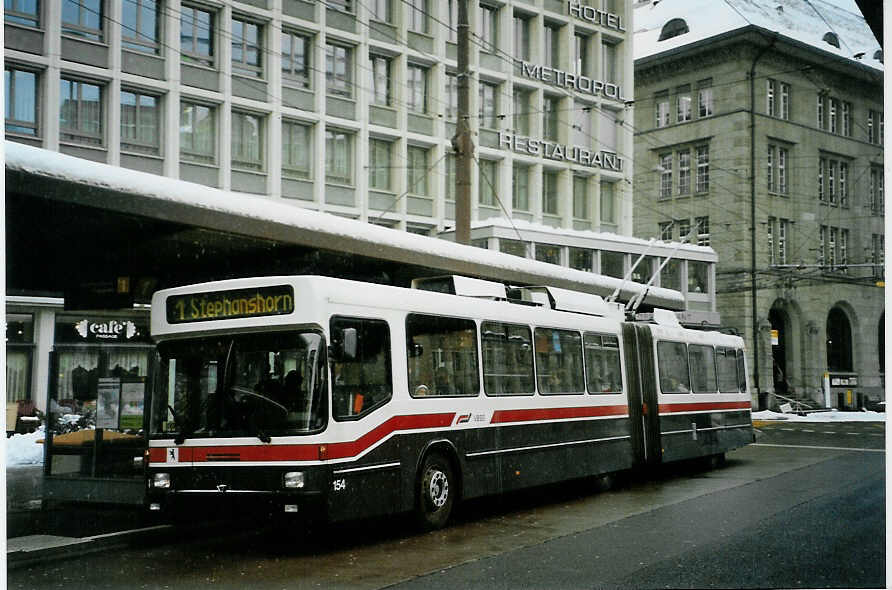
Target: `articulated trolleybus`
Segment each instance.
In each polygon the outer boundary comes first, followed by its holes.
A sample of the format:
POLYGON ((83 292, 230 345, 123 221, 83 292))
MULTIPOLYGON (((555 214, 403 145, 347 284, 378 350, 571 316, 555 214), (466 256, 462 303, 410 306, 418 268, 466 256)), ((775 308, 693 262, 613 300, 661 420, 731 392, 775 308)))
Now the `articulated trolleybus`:
POLYGON ((149 510, 176 514, 198 506, 261 507, 268 514, 318 516, 334 521, 413 510, 424 528, 443 527, 457 500, 633 469, 649 470, 662 463, 699 457, 720 459, 729 450, 751 443, 753 435, 742 338, 725 334, 684 329, 671 312, 655 313, 656 322, 625 321, 622 309, 593 295, 545 287, 507 288, 501 284, 461 277, 420 279, 409 289, 315 276, 297 276, 228 280, 156 292, 152 304, 152 330, 160 357, 151 400, 147 498, 149 510))

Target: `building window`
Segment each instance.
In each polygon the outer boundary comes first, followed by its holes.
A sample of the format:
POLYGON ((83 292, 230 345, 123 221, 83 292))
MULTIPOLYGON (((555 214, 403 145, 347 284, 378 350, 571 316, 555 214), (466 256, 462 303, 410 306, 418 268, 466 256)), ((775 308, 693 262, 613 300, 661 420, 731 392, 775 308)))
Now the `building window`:
POLYGON ((498 182, 498 162, 493 160, 478 159, 479 166, 478 185, 479 204, 493 207, 498 206, 498 196, 497 192, 498 182))
POLYGON ((684 242, 691 243, 694 236, 691 231, 691 224, 689 219, 682 219, 678 221, 679 229, 679 236, 681 241, 684 242))
POLYGON ((344 46, 326 43, 326 76, 327 92, 332 95, 349 98, 353 96, 352 89, 352 73, 353 69, 352 58, 352 48, 344 46))
POLYGON ((659 198, 663 199, 672 197, 672 172, 673 158, 671 153, 666 154, 661 154, 658 169, 660 173, 659 198))
POLYGON ((529 190, 530 166, 519 164, 513 164, 512 191, 512 208, 516 211, 529 211, 530 207, 529 202, 529 190))
POLYGON ((122 0, 122 24, 121 28, 122 40, 122 46, 128 49, 154 54, 158 54, 160 50, 160 21, 157 0, 122 0))
POLYGON ((560 24, 545 23, 544 33, 545 33, 544 45, 545 51, 544 60, 544 64, 553 68, 559 68, 561 56, 560 53, 560 24))
POLYGON ((40 5, 39 0, 4 0, 4 16, 6 21, 12 23, 34 27, 39 27, 40 23, 40 5))
POLYGON ((826 96, 820 92, 817 96, 816 109, 816 124, 819 129, 825 129, 825 110, 826 96))
POLYGON ((883 128, 884 124, 883 120, 884 116, 882 112, 880 112, 869 110, 867 123, 868 133, 868 143, 883 145, 883 128))
POLYGON ((588 187, 588 177, 582 176, 573 176, 573 214, 574 218, 582 220, 590 220, 590 213, 588 187))
POLYGON ((710 246, 710 241, 709 216, 695 217, 695 226, 697 237, 697 246, 710 246))
POLYGON ((326 6, 342 12, 348 13, 352 13, 354 9, 353 0, 326 0, 326 6))
POLYGON ((706 79, 698 82, 698 117, 703 118, 712 116, 714 112, 714 100, 712 84, 712 79, 706 79))
POLYGON ((213 164, 216 159, 216 123, 215 108, 208 106, 187 102, 181 102, 180 129, 180 152, 183 160, 209 164, 213 164))
POLYGON ((691 188, 691 158, 690 151, 686 150, 678 152, 678 194, 681 195, 690 194, 691 188))
POLYGON ((449 72, 446 73, 445 92, 445 102, 446 106, 445 111, 445 116, 448 121, 457 121, 457 103, 458 99, 457 78, 457 74, 449 72))
POLYGON ((769 116, 776 117, 782 119, 789 119, 790 86, 786 83, 771 79, 766 80, 766 111, 769 116))
POLYGON ((480 127, 485 128, 494 129, 498 128, 498 96, 497 85, 490 82, 480 81, 478 87, 479 101, 478 114, 480 127))
POLYGON ((287 83, 292 83, 298 87, 307 89, 311 87, 312 73, 312 38, 307 35, 283 30, 281 34, 281 63, 283 80, 287 83))
POLYGON ((767 159, 768 191, 775 194, 784 195, 788 195, 787 171, 788 149, 776 145, 768 144, 767 159))
POLYGON ((674 221, 668 221, 666 222, 659 222, 658 227, 659 239, 662 241, 672 241, 674 236, 674 221))
POLYGON ((616 83, 617 79, 617 48, 616 44, 605 41, 601 45, 601 73, 604 82, 611 83, 616 83))
POLYGON ((103 41, 103 23, 104 19, 103 0, 62 0, 62 33, 96 41, 103 41))
POLYGON ((325 148, 326 158, 326 182, 353 186, 353 134, 345 131, 326 129, 326 144, 325 148))
POLYGON ((685 85, 677 88, 676 93, 676 100, 677 110, 676 114, 678 123, 686 122, 692 120, 692 102, 690 85, 685 85))
POLYGON ((284 120, 282 124, 282 173, 285 177, 297 179, 312 179, 312 155, 314 151, 312 136, 312 125, 284 120))
POLYGON ((837 250, 838 228, 834 227, 829 227, 829 240, 827 244, 827 254, 826 261, 829 267, 829 270, 835 270, 837 262, 837 250))
POLYGON ((543 135, 545 139, 552 141, 558 141, 559 135, 559 112, 560 98, 555 96, 551 96, 545 95, 543 103, 543 135))
POLYGON ((457 41, 458 1, 460 0, 447 0, 448 23, 447 24, 447 38, 449 42, 456 43, 457 41))
POLYGON ((556 245, 537 243, 535 245, 535 259, 538 261, 545 262, 551 264, 559 265, 561 257, 561 247, 556 245))
POLYGON ((841 118, 842 128, 841 132, 843 136, 850 137, 852 134, 852 103, 844 101, 841 104, 841 118))
POLYGON ((568 247, 568 257, 569 267, 578 270, 586 272, 594 272, 594 253, 592 250, 585 248, 568 247))
POLYGON ((884 215, 884 180, 883 171, 873 166, 870 171, 869 184, 868 204, 870 210, 873 215, 884 215))
MULTIPOLYGON (((688 279, 688 292, 693 293, 708 293, 708 281, 709 267, 706 262, 693 261, 689 260, 687 263, 688 279)), ((708 391, 714 391, 714 387, 708 391)), ((710 346, 709 350, 712 350, 710 346)))
POLYGON ((513 125, 515 134, 530 135, 530 104, 532 93, 531 91, 519 88, 515 88, 513 92, 513 125))
POLYGON ((102 146, 104 139, 102 97, 102 88, 97 84, 62 78, 60 82, 60 140, 94 146, 102 146))
POLYGON ((408 146, 407 151, 407 190, 410 194, 428 196, 429 194, 428 174, 429 158, 429 149, 416 146, 408 146))
POLYGON ((409 63, 407 70, 407 106, 408 110, 416 113, 428 113, 428 78, 429 68, 422 66, 409 63))
POLYGON ((392 106, 392 96, 391 92, 392 84, 392 58, 385 56, 370 54, 369 59, 370 63, 369 76, 369 80, 371 92, 371 103, 380 106, 392 106))
POLYGON ((600 251, 600 274, 617 278, 623 278, 625 273, 624 264, 625 254, 621 252, 607 251, 600 251))
POLYGON ((183 4, 180 9, 180 53, 184 62, 213 67, 215 50, 214 45, 214 15, 206 9, 183 4))
POLYGON ((406 0, 409 9, 408 30, 417 33, 428 34, 429 30, 428 13, 428 0, 406 0))
POLYGON ((600 182, 600 217, 601 225, 614 225, 617 223, 616 212, 616 184, 611 182, 600 182))
POLYGON ((769 263, 770 267, 776 264, 774 239, 776 222, 776 217, 769 217, 767 223, 767 231, 766 242, 768 253, 769 263))
POLYGON ((847 256, 848 252, 849 230, 844 228, 840 229, 839 240, 839 257, 840 271, 845 273, 848 269, 847 268, 848 260, 847 256))
POLYGON ((456 157, 452 154, 447 154, 444 162, 446 179, 445 190, 445 200, 451 202, 455 201, 456 166, 456 157))
POLYGON ((542 193, 543 197, 542 204, 542 210, 544 214, 551 215, 559 215, 559 171, 544 170, 543 173, 543 182, 542 193))
POLYGON ((839 101, 832 97, 829 101, 829 131, 834 134, 838 133, 838 124, 837 115, 839 107, 839 101))
POLYGON ((786 219, 779 219, 777 241, 777 263, 781 265, 787 264, 787 241, 790 221, 786 219))
POLYGON ((708 192, 710 188, 709 157, 709 145, 703 145, 696 148, 697 167, 696 184, 695 189, 697 193, 701 193, 708 192))
MULTIPOLYGON (((369 161, 368 166, 369 188, 376 190, 387 191, 392 191, 391 171, 392 167, 392 149, 393 143, 385 140, 371 138, 369 141, 369 161)), ((413 192, 411 184, 408 191, 413 192)))
POLYGON ((839 164, 839 170, 838 189, 840 206, 844 207, 848 207, 849 204, 848 199, 848 163, 841 161, 839 164))
POLYGON ((670 122, 670 113, 669 104, 670 106, 668 91, 661 91, 654 96, 655 111, 655 126, 659 128, 668 126, 670 122))
POLYGON ((521 257, 527 257, 528 243, 522 241, 499 238, 499 251, 505 253, 521 257))
POLYGON ((825 185, 824 183, 825 175, 825 171, 827 167, 827 158, 819 158, 818 174, 817 183, 818 193, 818 197, 820 202, 826 201, 825 185))
POLYGON ((575 69, 577 76, 581 76, 594 77, 591 70, 590 47, 590 35, 577 33, 574 35, 575 49, 575 69))
POLYGON ((263 53, 261 25, 236 17, 232 17, 232 68, 234 73, 261 78, 263 74, 262 65, 262 57, 263 53))
POLYGON ((481 4, 479 13, 480 19, 480 32, 481 50, 491 53, 496 53, 498 50, 498 27, 499 23, 498 14, 498 8, 491 6, 481 4))
POLYGON ((877 278, 882 278, 884 275, 884 234, 872 234, 872 251, 871 258, 873 265, 873 276, 877 278))
POLYGON ((5 132, 31 136, 38 136, 38 110, 37 73, 6 67, 5 72, 5 132))
POLYGON ((817 259, 817 263, 823 272, 824 268, 826 261, 826 257, 828 230, 827 226, 821 225, 819 229, 819 245, 817 259))
POLYGON ((263 117, 256 114, 233 111, 231 123, 231 149, 232 167, 256 171, 263 170, 264 164, 264 150, 263 117))
POLYGON ((392 22, 392 11, 391 0, 368 0, 367 5, 371 19, 383 22, 392 22))
POLYGON ((136 152, 155 155, 160 155, 160 97, 143 93, 137 91, 121 90, 121 151, 136 152))
POLYGON ((514 28, 514 53, 516 58, 523 60, 529 60, 531 56, 530 47, 530 18, 516 13, 513 20, 514 28))

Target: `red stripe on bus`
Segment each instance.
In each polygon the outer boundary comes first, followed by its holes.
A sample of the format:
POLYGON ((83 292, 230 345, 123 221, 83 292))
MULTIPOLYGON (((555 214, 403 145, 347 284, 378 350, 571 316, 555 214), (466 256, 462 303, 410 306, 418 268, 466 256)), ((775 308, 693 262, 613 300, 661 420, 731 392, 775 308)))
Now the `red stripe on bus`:
POLYGON ((674 413, 696 411, 710 410, 751 409, 751 402, 747 401, 745 402, 715 402, 685 403, 659 404, 659 413, 674 413))
POLYGON ((533 409, 503 410, 494 412, 491 423, 500 423, 534 421, 591 417, 624 415, 628 414, 627 406, 623 405, 615 406, 598 406, 533 409))
MULTIPOLYGON (((357 456, 392 433, 397 431, 449 427, 452 423, 456 413, 433 414, 397 416, 391 418, 354 441, 330 443, 319 443, 291 445, 234 445, 203 447, 179 447, 179 462, 203 462, 221 460, 220 454, 231 456, 233 461, 309 461, 323 459, 339 459, 357 456), (325 447, 324 457, 320 457, 320 447, 325 447)), ((167 448, 151 447, 150 452, 150 463, 165 463, 167 448)))

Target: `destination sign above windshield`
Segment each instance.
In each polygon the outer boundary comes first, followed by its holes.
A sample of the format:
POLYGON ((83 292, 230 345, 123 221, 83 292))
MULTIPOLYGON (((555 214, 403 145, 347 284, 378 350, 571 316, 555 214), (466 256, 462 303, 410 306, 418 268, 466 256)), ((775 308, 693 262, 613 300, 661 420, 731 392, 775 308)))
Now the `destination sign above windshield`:
POLYGON ((167 321, 172 324, 202 321, 211 321, 288 314, 294 312, 294 297, 293 288, 288 285, 273 286, 245 289, 172 295, 167 298, 166 307, 167 321))

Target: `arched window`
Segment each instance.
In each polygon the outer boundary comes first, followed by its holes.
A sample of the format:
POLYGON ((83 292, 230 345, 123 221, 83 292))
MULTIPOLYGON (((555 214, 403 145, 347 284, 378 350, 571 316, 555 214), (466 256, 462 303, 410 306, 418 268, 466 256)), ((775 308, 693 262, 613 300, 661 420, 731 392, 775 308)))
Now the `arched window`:
POLYGON ((666 40, 689 32, 689 28, 685 20, 680 18, 674 18, 667 22, 663 27, 658 41, 666 40))
POLYGON ((827 368, 832 371, 843 371, 848 372, 853 371, 852 338, 851 326, 848 317, 842 309, 835 307, 829 313, 827 319, 827 368))
POLYGON ((838 48, 840 48, 839 40, 837 35, 832 32, 827 32, 823 37, 823 41, 838 48))

